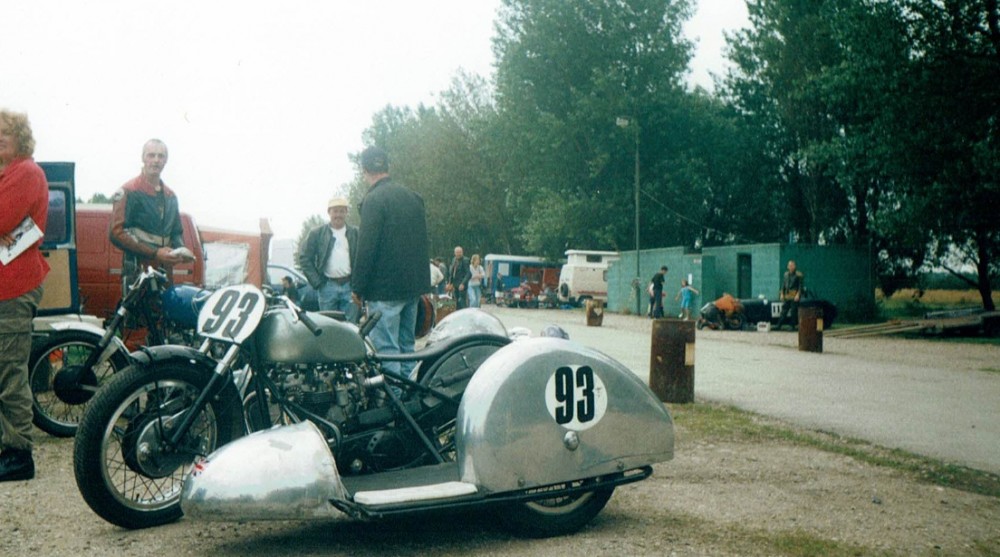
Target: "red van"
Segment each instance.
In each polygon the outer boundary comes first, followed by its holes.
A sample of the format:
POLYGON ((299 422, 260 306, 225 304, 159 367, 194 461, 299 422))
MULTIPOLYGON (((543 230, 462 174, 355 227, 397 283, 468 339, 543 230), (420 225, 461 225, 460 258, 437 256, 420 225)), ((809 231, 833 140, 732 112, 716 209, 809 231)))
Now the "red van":
MULTIPOLYGON (((81 302, 81 312, 107 318, 113 314, 121 297, 122 251, 111 243, 109 237, 109 228, 112 206, 108 204, 81 204, 76 205, 76 239, 77 273, 81 302)), ((175 283, 186 283, 200 286, 204 285, 205 269, 205 258, 201 239, 192 216, 181 212, 184 243, 194 254, 195 261, 173 267, 173 278, 175 283)))

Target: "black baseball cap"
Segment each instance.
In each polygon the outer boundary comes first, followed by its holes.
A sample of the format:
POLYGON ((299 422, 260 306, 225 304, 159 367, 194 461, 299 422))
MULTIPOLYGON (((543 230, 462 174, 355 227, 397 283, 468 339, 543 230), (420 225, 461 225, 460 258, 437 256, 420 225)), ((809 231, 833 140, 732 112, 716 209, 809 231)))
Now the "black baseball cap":
POLYGON ((388 155, 384 150, 378 147, 373 146, 365 149, 361 154, 361 162, 362 170, 371 173, 387 173, 389 168, 388 161, 388 155))

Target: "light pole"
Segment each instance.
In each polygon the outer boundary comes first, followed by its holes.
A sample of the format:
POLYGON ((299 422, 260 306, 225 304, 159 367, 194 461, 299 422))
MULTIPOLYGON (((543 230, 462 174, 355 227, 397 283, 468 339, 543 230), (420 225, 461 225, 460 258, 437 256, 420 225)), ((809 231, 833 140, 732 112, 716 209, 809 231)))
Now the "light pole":
POLYGON ((627 117, 618 117, 615 124, 622 128, 632 127, 634 139, 634 206, 635 211, 634 220, 635 245, 636 257, 634 287, 635 293, 635 311, 637 316, 641 314, 641 300, 640 255, 640 170, 639 143, 639 126, 637 121, 633 122, 627 117))

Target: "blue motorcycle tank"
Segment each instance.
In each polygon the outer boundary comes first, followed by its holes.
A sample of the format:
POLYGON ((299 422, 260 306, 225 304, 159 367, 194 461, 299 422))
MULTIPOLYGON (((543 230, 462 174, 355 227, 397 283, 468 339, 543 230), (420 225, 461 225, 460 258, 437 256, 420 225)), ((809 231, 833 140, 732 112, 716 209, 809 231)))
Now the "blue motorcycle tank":
POLYGON ((188 285, 176 285, 167 289, 161 294, 162 306, 165 315, 171 320, 185 328, 195 329, 197 325, 198 315, 205 301, 211 295, 211 291, 188 285))

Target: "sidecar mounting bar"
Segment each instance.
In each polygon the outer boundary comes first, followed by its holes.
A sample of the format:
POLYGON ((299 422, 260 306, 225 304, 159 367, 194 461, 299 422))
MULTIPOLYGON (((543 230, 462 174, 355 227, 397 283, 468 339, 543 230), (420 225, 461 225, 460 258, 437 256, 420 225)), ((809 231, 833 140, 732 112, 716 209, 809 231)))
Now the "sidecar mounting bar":
POLYGON ((379 373, 393 380, 409 386, 425 394, 431 394, 438 399, 449 402, 457 407, 461 400, 461 396, 455 396, 436 388, 421 384, 393 371, 387 370, 381 370, 379 373))
POLYGON ((407 410, 393 390, 387 383, 383 382, 381 386, 388 396, 393 404, 406 421, 415 434, 419 437, 422 443, 425 447, 434 457, 438 463, 444 463, 443 457, 439 454, 439 450, 431 441, 421 429, 413 417, 407 410))

